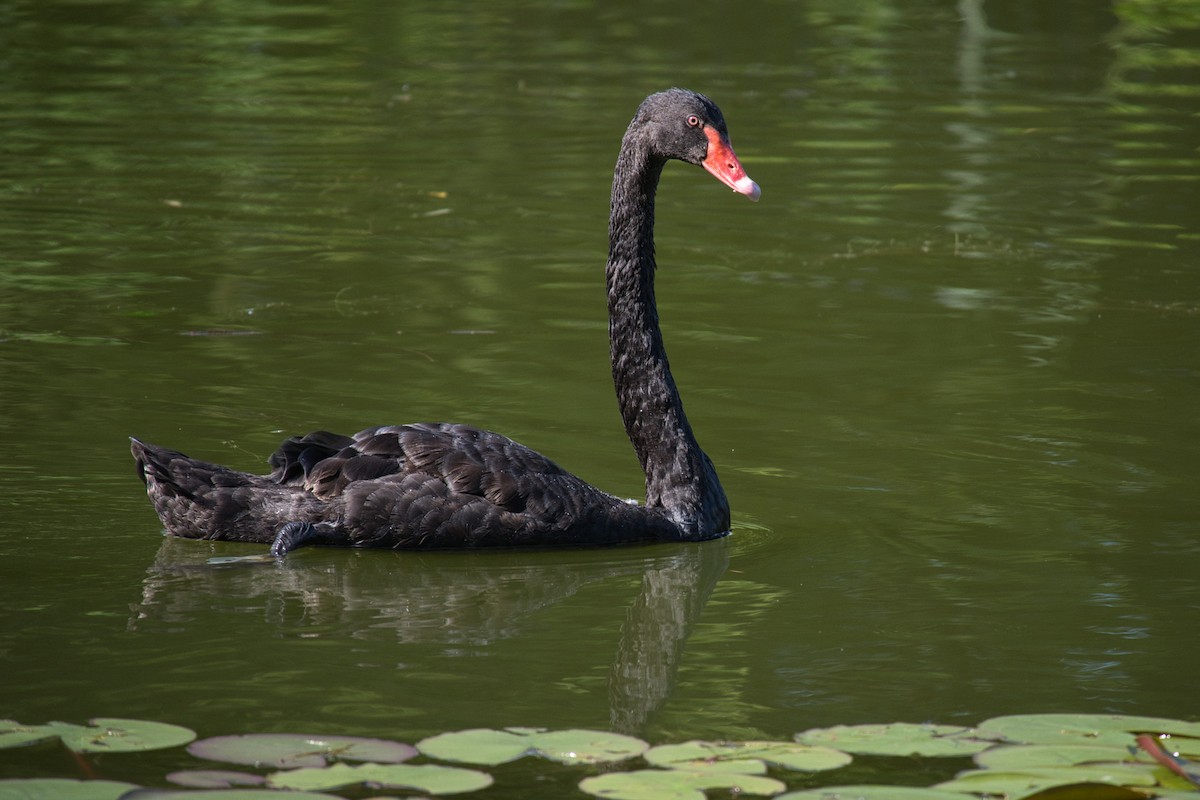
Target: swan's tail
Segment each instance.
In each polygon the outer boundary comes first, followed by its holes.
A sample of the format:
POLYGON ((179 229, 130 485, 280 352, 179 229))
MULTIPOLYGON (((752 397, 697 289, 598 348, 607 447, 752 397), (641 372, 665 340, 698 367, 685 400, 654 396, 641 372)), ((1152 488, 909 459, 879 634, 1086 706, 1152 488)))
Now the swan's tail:
POLYGON ((324 522, 331 509, 328 504, 299 487, 280 485, 269 476, 261 476, 235 471, 222 466, 193 459, 180 452, 146 443, 131 437, 131 452, 136 462, 138 475, 146 485, 148 495, 165 528, 173 535, 190 538, 231 540, 272 543, 279 529, 290 522, 324 522))

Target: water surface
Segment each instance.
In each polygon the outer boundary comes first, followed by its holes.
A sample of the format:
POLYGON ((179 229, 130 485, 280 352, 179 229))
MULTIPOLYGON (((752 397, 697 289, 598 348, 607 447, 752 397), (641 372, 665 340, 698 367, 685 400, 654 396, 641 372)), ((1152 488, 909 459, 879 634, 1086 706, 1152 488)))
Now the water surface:
MULTIPOLYGON (((158 718, 212 734, 284 729, 412 738, 467 726, 610 727, 665 738, 779 736, 819 725, 900 720, 974 723, 996 713, 1080 710, 1194 717, 1200 612, 1200 334, 1200 156, 1196 149, 1200 23, 1187 3, 1169 20, 1144 3, 1066 3, 1034 13, 1022 3, 747 3, 735 21, 679 2, 638 9, 526 3, 488 10, 453 2, 420 7, 78 2, 11 3, 1 11, 0 372, 2 626, 0 716, 29 722, 107 716, 158 718), (706 92, 722 105, 740 158, 765 193, 755 206, 682 164, 666 170, 658 204, 659 299, 671 361, 697 435, 717 465, 734 508, 734 535, 720 542, 586 551, 487 554, 300 551, 280 565, 220 561, 263 548, 165 539, 134 474, 125 438, 132 434, 246 469, 258 469, 282 437, 318 428, 350 432, 376 423, 450 419, 505 432, 613 493, 638 497, 642 483, 610 395, 602 284, 608 187, 619 137, 642 95, 676 83, 706 92)), ((28 775, 26 761, 6 758, 4 775, 28 775)))

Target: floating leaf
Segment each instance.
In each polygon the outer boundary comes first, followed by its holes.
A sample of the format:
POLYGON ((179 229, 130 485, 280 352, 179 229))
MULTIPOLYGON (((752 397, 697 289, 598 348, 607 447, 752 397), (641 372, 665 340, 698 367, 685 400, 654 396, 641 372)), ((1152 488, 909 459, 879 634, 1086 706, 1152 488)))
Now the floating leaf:
POLYGON ((140 789, 128 795, 122 796, 121 800, 201 800, 265 800, 344 800, 344 798, 328 794, 312 792, 289 792, 285 794, 277 791, 262 789, 218 789, 197 791, 173 789, 140 789))
POLYGON ((55 778, 40 778, 36 779, 14 779, 0 780, 0 800, 116 800, 126 793, 139 787, 132 784, 102 780, 90 780, 86 781, 55 778))
POLYGON ((533 733, 527 735, 536 754, 552 760, 567 764, 590 763, 605 763, 625 760, 643 754, 648 748, 648 744, 640 739, 616 733, 574 729, 533 733))
POLYGON ((510 732, 491 729, 471 729, 462 731, 443 733, 417 742, 417 749, 426 756, 443 760, 494 766, 516 760, 532 752, 528 737, 510 732))
POLYGON ((33 745, 51 739, 56 738, 58 734, 45 725, 23 725, 13 720, 0 720, 0 749, 33 745))
POLYGON ((368 763, 359 765, 338 763, 328 767, 318 768, 303 768, 286 772, 277 772, 268 776, 268 785, 275 788, 298 790, 325 790, 366 783, 373 787, 410 789, 437 795, 474 791, 491 785, 493 780, 490 775, 475 770, 437 765, 381 764, 368 763))
POLYGON ((660 746, 650 749, 643 756, 650 764, 664 768, 712 769, 749 774, 765 774, 767 763, 789 769, 807 771, 818 771, 838 768, 851 762, 851 756, 831 748, 794 743, 761 741, 721 742, 690 741, 682 744, 660 746))
POLYGON ((1117 763, 1134 761, 1135 757, 1128 748, 1081 745, 1014 745, 991 748, 976 755, 973 760, 980 767, 1012 771, 1030 768, 1057 767, 1094 763, 1117 763))
POLYGON ((780 795, 774 800, 934 800, 972 800, 962 793, 931 788, 913 787, 899 787, 880 785, 850 785, 852 786, 828 787, 805 790, 780 795))
POLYGON ((766 775, 767 769, 765 761, 751 756, 739 754, 728 744, 694 741, 679 744, 658 746, 650 749, 644 755, 645 760, 653 766, 669 769, 702 770, 750 775, 766 775))
POLYGON ((886 725, 837 726, 821 729, 812 729, 796 735, 795 740, 805 744, 829 746, 847 752, 859 754, 906 756, 970 756, 993 745, 994 741, 981 737, 976 729, 947 725, 895 723, 886 725))
POLYGON ((1176 754, 1187 758, 1192 761, 1200 761, 1200 739, 1168 735, 1166 736, 1154 736, 1160 745, 1176 754))
POLYGON ((135 752, 167 748, 183 745, 195 739, 196 734, 189 729, 179 726, 157 722, 132 719, 112 718, 96 718, 89 721, 89 727, 55 721, 44 726, 60 737, 64 745, 75 752, 87 753, 106 752, 135 752))
POLYGON ((694 770, 673 769, 669 770, 641 770, 629 772, 615 772, 587 778, 580 782, 579 788, 586 793, 610 800, 705 800, 704 791, 708 789, 729 789, 735 794, 774 795, 787 789, 784 783, 764 776, 714 770, 694 770))
POLYGON ((195 733, 189 729, 164 723, 131 719, 95 718, 86 726, 62 722, 52 722, 42 725, 21 725, 11 720, 0 720, 0 748, 30 745, 58 737, 66 747, 77 752, 131 752, 167 748, 185 744, 195 739, 195 733))
POLYGON ((440 734, 418 742, 417 747, 424 755, 443 760, 488 765, 496 765, 509 762, 527 755, 537 755, 564 763, 598 763, 620 761, 640 755, 648 748, 648 744, 640 739, 615 733, 585 730, 548 731, 534 728, 510 728, 505 730, 475 729, 440 734))
POLYGON ((255 786, 265 784, 266 780, 263 776, 251 773, 226 770, 183 770, 170 773, 165 778, 169 781, 178 785, 193 788, 229 788, 239 786, 255 786))
POLYGON ((415 756, 418 752, 412 746, 387 740, 348 736, 317 736, 297 734, 247 734, 215 737, 193 742, 187 750, 197 757, 230 763, 279 768, 308 767, 321 767, 334 760, 369 761, 391 763, 399 763, 415 756))
MULTIPOLYGON (((1145 791, 1138 791, 1127 787, 1088 782, 1054 786, 1049 788, 1036 790, 1032 793, 1013 798, 1013 800, 1145 800, 1146 796, 1145 791)), ((1156 792, 1154 796, 1161 799, 1166 797, 1156 792)))
POLYGON ((1157 782, 1153 765, 1125 765, 1101 764, 1054 768, 1033 768, 1017 771, 975 770, 962 773, 950 781, 938 784, 937 788, 964 792, 994 794, 1016 797, 1037 790, 1080 783, 1099 783, 1122 786, 1154 786, 1157 782))
POLYGON ((1187 741, 1194 742, 1198 740, 1171 740, 1169 736, 1161 739, 1149 734, 1144 733, 1136 735, 1136 739, 1140 753, 1144 753, 1160 765, 1165 767, 1192 787, 1200 787, 1200 770, 1195 769, 1187 759, 1181 757, 1178 752, 1172 753, 1163 748, 1161 742, 1167 741, 1174 745, 1174 741, 1187 741))
POLYGON ((1031 744, 1085 744, 1122 747, 1134 745, 1134 733, 1148 733, 1200 738, 1200 723, 1152 717, 1094 714, 1032 714, 1002 716, 991 719, 978 726, 980 732, 1010 741, 1031 744))

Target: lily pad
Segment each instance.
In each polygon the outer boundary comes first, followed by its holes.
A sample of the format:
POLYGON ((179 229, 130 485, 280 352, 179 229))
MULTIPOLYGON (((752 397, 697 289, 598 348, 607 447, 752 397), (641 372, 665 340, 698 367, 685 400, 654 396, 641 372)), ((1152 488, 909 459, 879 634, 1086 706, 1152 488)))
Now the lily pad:
POLYGON ((601 763, 625 760, 639 755, 646 751, 648 744, 640 739, 620 734, 585 730, 548 731, 534 728, 510 728, 505 730, 485 729, 473 729, 436 735, 418 742, 416 747, 427 756, 441 760, 486 765, 496 765, 513 761, 528 755, 534 755, 565 763, 601 763))
POLYGON ((1094 714, 1034 714, 1002 716, 990 719, 978 726, 980 732, 1010 741, 1031 744, 1084 744, 1122 747, 1134 745, 1134 733, 1168 734, 1174 736, 1200 738, 1200 723, 1152 717, 1094 714))
POLYGON ((207 789, 218 788, 222 789, 243 786, 258 786, 266 783, 265 777, 253 773, 225 770, 183 770, 167 774, 166 779, 170 782, 180 786, 207 789))
POLYGON ((313 792, 291 792, 285 793, 264 789, 224 789, 202 790, 162 789, 140 789, 130 794, 122 796, 121 800, 334 800, 344 800, 344 798, 329 794, 313 792))
POLYGON ((55 738, 58 734, 44 725, 24 725, 13 720, 0 720, 0 749, 18 747, 29 746, 55 738))
POLYGON ((1011 745, 991 748, 976 755, 973 760, 980 767, 1012 771, 1031 768, 1064 767, 1081 764, 1133 762, 1152 763, 1148 756, 1138 757, 1127 748, 1083 745, 1011 745))
POLYGON ((115 800, 130 791, 136 789, 136 785, 120 782, 101 780, 77 780, 54 778, 39 778, 35 779, 12 779, 0 780, 0 800, 115 800))
POLYGON ((668 770, 640 770, 629 772, 615 772, 587 778, 580 782, 579 788, 586 793, 609 800, 705 800, 705 789, 729 789, 733 794, 774 795, 785 790, 786 785, 775 779, 763 776, 715 770, 694 770, 672 769, 668 770))
POLYGON ((389 763, 400 763, 417 755, 417 750, 409 745, 387 740, 348 736, 318 736, 298 734, 246 734, 214 737, 194 742, 187 748, 190 753, 201 758, 229 763, 278 768, 322 767, 334 760, 370 761, 389 763))
POLYGON ((491 786, 493 780, 490 775, 475 770, 437 765, 379 764, 369 763, 358 765, 339 763, 325 768, 304 768, 268 775, 268 785, 275 788, 298 790, 325 790, 365 783, 373 787, 410 789, 436 795, 449 794, 473 791, 491 786))
MULTIPOLYGON (((1082 782, 1035 790, 1031 793, 1013 797, 1012 800, 1144 800, 1147 796, 1144 791, 1138 791, 1127 787, 1088 782, 1082 782)), ((1168 796, 1155 791, 1154 797, 1160 800, 1168 800, 1168 796)))
POLYGON ((197 734, 184 727, 159 722, 118 718, 93 718, 86 727, 69 723, 51 722, 46 727, 55 732, 69 749, 80 753, 119 752, 136 752, 174 747, 186 744, 194 740, 197 734))
POLYGON ((810 745, 821 745, 856 754, 900 756, 970 756, 993 745, 995 741, 981 736, 976 729, 949 725, 895 723, 884 725, 835 726, 830 728, 808 730, 795 736, 796 741, 810 745))
POLYGON ((780 795, 774 800, 936 800, 976 800, 961 793, 931 788, 915 787, 901 787, 881 785, 852 785, 847 786, 815 788, 780 795))
POLYGON ((416 748, 424 755, 442 760, 494 766, 516 760, 531 753, 531 746, 527 738, 510 732, 492 729, 470 729, 461 731, 439 734, 417 742, 416 748))
POLYGON ((52 722, 40 725, 23 725, 11 720, 0 720, 0 748, 31 745, 58 737, 66 747, 77 752, 134 752, 174 747, 188 743, 195 738, 195 733, 189 729, 169 724, 142 720, 114 718, 95 718, 86 726, 63 722, 52 722))
POLYGON ((796 743, 761 741, 723 742, 693 741, 680 744, 657 746, 642 755, 649 764, 665 768, 708 769, 749 774, 765 774, 768 764, 788 769, 804 771, 818 771, 835 769, 851 762, 851 755, 831 748, 796 743))
POLYGON ((962 773, 953 780, 937 784, 937 788, 965 792, 989 794, 999 794, 1011 797, 1023 796, 1031 791, 1080 783, 1099 783, 1121 786, 1153 786, 1157 783, 1153 765, 1138 765, 1100 764, 1068 767, 1029 768, 1017 771, 975 770, 962 773))
POLYGON ((615 733, 576 729, 539 732, 528 734, 536 754, 551 760, 566 764, 593 763, 608 763, 626 760, 642 754, 647 750, 648 744, 642 740, 629 736, 615 733))

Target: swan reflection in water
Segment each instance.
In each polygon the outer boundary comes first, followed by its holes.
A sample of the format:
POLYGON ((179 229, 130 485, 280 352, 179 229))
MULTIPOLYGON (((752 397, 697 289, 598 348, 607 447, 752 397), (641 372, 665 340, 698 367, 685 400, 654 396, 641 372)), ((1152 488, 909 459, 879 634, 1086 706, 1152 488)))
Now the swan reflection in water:
MULTIPOLYGON (((612 605, 610 614, 621 619, 621 634, 608 674, 608 706, 611 729, 633 733, 641 730, 672 694, 686 641, 729 560, 727 539, 650 547, 568 551, 456 552, 408 552, 397 554, 339 549, 312 551, 307 558, 264 564, 251 559, 213 559, 214 552, 244 552, 239 545, 202 543, 167 536, 146 572, 140 601, 132 607, 128 629, 145 632, 219 628, 231 635, 270 641, 291 636, 348 640, 397 642, 403 645, 442 645, 441 655, 476 655, 495 643, 519 638, 540 624, 535 618, 592 584, 640 575, 640 586, 628 606, 612 605)), ((565 638, 563 648, 576 646, 565 638)))

